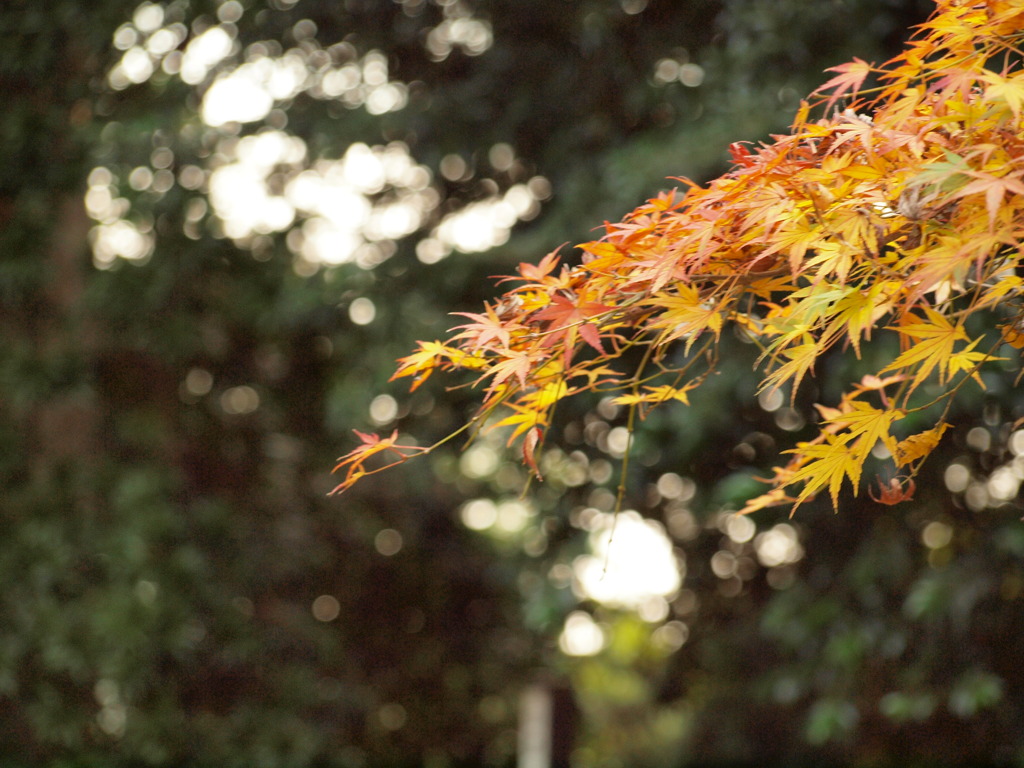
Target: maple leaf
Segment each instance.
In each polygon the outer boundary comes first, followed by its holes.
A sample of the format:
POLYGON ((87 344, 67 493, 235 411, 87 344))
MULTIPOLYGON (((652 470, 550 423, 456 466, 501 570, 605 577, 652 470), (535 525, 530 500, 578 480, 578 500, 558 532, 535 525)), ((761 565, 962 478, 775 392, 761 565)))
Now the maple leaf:
POLYGON ((735 165, 749 168, 755 165, 755 157, 746 146, 747 142, 732 142, 728 148, 732 160, 735 165))
POLYGON ((934 161, 920 167, 910 186, 930 186, 941 192, 951 192, 966 183, 971 169, 967 160, 949 149, 943 148, 944 161, 934 161))
POLYGON ((675 286, 674 293, 658 293, 644 304, 657 309, 657 314, 650 324, 651 329, 665 329, 661 338, 661 343, 667 343, 682 337, 687 337, 688 350, 703 330, 711 330, 717 339, 721 332, 722 322, 721 308, 716 306, 714 302, 701 297, 700 293, 694 286, 681 283, 675 286))
POLYGON ((925 306, 927 321, 909 314, 907 318, 918 321, 904 324, 894 328, 902 334, 913 339, 915 343, 899 355, 897 359, 883 369, 882 372, 917 366, 917 370, 912 381, 911 389, 915 389, 937 368, 940 374, 940 383, 943 382, 956 341, 968 339, 962 325, 952 325, 945 316, 925 306))
POLYGON ((811 339, 810 334, 804 334, 804 338, 808 340, 801 344, 782 350, 776 354, 788 358, 786 362, 778 366, 765 377, 761 385, 760 391, 776 389, 788 381, 792 381, 793 398, 805 374, 814 366, 818 359, 820 351, 819 343, 811 339))
POLYGON ((947 363, 947 370, 950 377, 960 372, 969 372, 972 378, 985 390, 985 386, 977 371, 981 363, 1006 360, 1006 358, 998 357, 985 353, 974 351, 974 349, 982 339, 980 337, 975 339, 966 347, 962 350, 951 354, 947 363))
MULTIPOLYGON (((858 463, 862 465, 878 442, 883 442, 892 452, 896 445, 889 432, 892 422, 903 418, 906 414, 900 409, 878 409, 863 401, 849 400, 850 410, 828 419, 829 423, 848 430, 848 434, 856 439, 853 447, 858 463)), ((855 485, 859 480, 860 475, 859 468, 851 471, 851 479, 855 485)))
POLYGON ((870 337, 871 330, 877 320, 889 312, 892 306, 891 296, 898 292, 898 284, 891 281, 881 281, 872 283, 866 290, 861 286, 851 286, 842 297, 837 300, 831 309, 832 319, 822 334, 823 343, 827 345, 834 338, 843 333, 847 336, 858 358, 860 357, 860 342, 863 337, 870 337))
POLYGON ((975 306, 979 308, 993 306, 1021 292, 1024 287, 1024 279, 1014 274, 1003 274, 993 284, 986 287, 984 293, 975 306))
POLYGON ((622 264, 627 257, 627 253, 617 244, 604 241, 598 241, 583 244, 579 246, 584 252, 583 262, 589 271, 596 273, 609 273, 622 264))
POLYGON ((826 435, 822 443, 799 443, 797 448, 789 452, 798 454, 806 463, 791 474, 788 484, 803 482, 804 486, 796 498, 795 507, 814 497, 821 489, 828 488, 834 507, 838 507, 838 497, 841 486, 851 469, 857 465, 848 443, 851 435, 826 435))
POLYGON ((897 466, 902 467, 927 456, 936 448, 946 430, 951 426, 947 423, 943 422, 928 430, 908 437, 898 442, 892 452, 897 466))
POLYGON ((885 390, 889 386, 905 381, 908 377, 902 374, 893 375, 883 378, 870 374, 863 376, 860 382, 854 386, 853 391, 854 396, 867 392, 876 392, 885 390))
POLYGON ((398 366, 388 381, 411 376, 415 378, 409 389, 413 392, 438 368, 454 368, 477 369, 485 367, 486 363, 482 357, 439 342, 422 342, 418 343, 419 350, 398 360, 398 366))
POLYGON ((816 248, 827 236, 818 223, 814 222, 809 216, 799 215, 787 218, 773 237, 774 243, 763 251, 761 255, 768 255, 778 250, 788 254, 791 270, 796 271, 801 269, 807 251, 816 248))
POLYGON ((519 272, 522 277, 537 283, 541 283, 552 272, 559 262, 560 258, 555 250, 543 257, 537 265, 526 262, 519 265, 519 272))
POLYGON ((971 172, 971 175, 977 177, 975 181, 969 183, 958 190, 952 195, 953 199, 959 198, 974 194, 984 193, 986 202, 986 208, 988 215, 989 229, 993 228, 1004 198, 1008 192, 1024 196, 1024 184, 1020 177, 1024 175, 1024 171, 1019 171, 1008 175, 1000 177, 981 172, 971 172))
POLYGON ((869 492, 870 497, 877 503, 885 505, 893 505, 904 502, 912 499, 916 489, 916 485, 913 479, 908 479, 904 482, 896 478, 891 478, 887 484, 879 480, 879 484, 880 492, 877 498, 873 492, 869 492))
POLYGON ((542 430, 538 427, 534 427, 527 434, 523 442, 522 449, 524 460, 527 465, 532 471, 535 477, 539 480, 543 479, 535 457, 535 453, 543 435, 542 430))
POLYGON ((612 400, 613 404, 629 406, 640 404, 659 404, 671 400, 675 400, 689 405, 688 391, 696 385, 689 385, 679 388, 668 385, 661 385, 652 387, 646 387, 644 392, 619 395, 612 400))
POLYGON ((538 426, 548 426, 548 420, 546 412, 540 412, 532 408, 527 408, 511 403, 506 403, 514 412, 489 426, 489 428, 514 427, 509 440, 510 444, 521 435, 538 426))
POLYGON ((860 401, 850 401, 850 410, 834 415, 825 422, 836 430, 822 432, 823 440, 818 443, 800 443, 796 449, 789 450, 803 463, 787 479, 786 484, 805 483, 797 498, 797 507, 827 486, 834 506, 838 509, 838 495, 844 479, 849 479, 856 496, 863 465, 874 446, 880 441, 894 449, 895 444, 889 433, 891 422, 903 418, 904 412, 897 410, 880 410, 860 401))
POLYGON ((797 499, 787 494, 783 488, 777 487, 748 501, 743 508, 737 511, 737 515, 747 515, 765 508, 794 503, 797 499))
POLYGON ((827 110, 846 93, 858 91, 866 78, 872 70, 872 65, 854 56, 853 61, 825 70, 829 72, 836 72, 840 73, 816 89, 816 93, 832 89, 832 94, 826 103, 827 110))
POLYGON ((331 491, 330 495, 341 494, 363 477, 404 462, 413 456, 428 450, 417 446, 397 444, 398 434, 397 429, 386 439, 374 434, 369 434, 353 430, 362 444, 340 458, 333 470, 334 473, 347 466, 347 470, 344 480, 331 491), (395 457, 393 461, 378 469, 368 470, 365 465, 366 461, 372 457, 382 453, 388 453, 395 457))
POLYGON ((589 302, 582 304, 575 303, 563 295, 554 294, 549 305, 535 314, 534 319, 548 322, 549 326, 544 343, 549 346, 555 343, 564 336, 567 359, 576 333, 601 354, 605 354, 597 326, 589 321, 594 317, 609 311, 612 307, 596 302, 589 302))
POLYGON ((476 322, 455 327, 450 330, 461 330, 462 332, 452 337, 452 340, 465 339, 473 350, 479 349, 496 340, 506 349, 510 346, 512 328, 522 328, 518 324, 508 325, 500 319, 494 309, 489 304, 485 304, 485 314, 458 312, 454 314, 466 317, 476 322))
POLYGON ((534 368, 536 354, 528 350, 522 351, 507 351, 503 358, 493 363, 484 376, 493 376, 489 389, 494 390, 507 380, 514 376, 522 390, 526 390, 528 376, 534 368))
POLYGON ((399 378, 413 376, 414 380, 411 386, 413 391, 421 385, 433 372, 440 365, 442 360, 449 358, 455 350, 438 341, 430 342, 420 341, 418 345, 418 351, 400 359, 398 367, 389 380, 393 381, 399 378))
POLYGON ((516 401, 508 401, 503 404, 513 410, 512 414, 499 420, 490 427, 495 429, 509 426, 515 427, 508 441, 509 445, 522 434, 535 427, 549 425, 549 414, 553 405, 568 394, 568 388, 564 380, 559 379, 536 390, 522 394, 516 401))
POLYGON ((1004 324, 998 327, 1005 342, 1017 349, 1024 349, 1024 329, 1019 322, 1004 324))
POLYGON ((985 89, 984 98, 989 101, 1002 100, 1010 110, 1015 120, 1020 120, 1022 108, 1024 104, 1024 77, 1018 76, 1011 78, 1005 78, 995 73, 987 72, 980 77, 983 81, 989 83, 988 87, 985 89))

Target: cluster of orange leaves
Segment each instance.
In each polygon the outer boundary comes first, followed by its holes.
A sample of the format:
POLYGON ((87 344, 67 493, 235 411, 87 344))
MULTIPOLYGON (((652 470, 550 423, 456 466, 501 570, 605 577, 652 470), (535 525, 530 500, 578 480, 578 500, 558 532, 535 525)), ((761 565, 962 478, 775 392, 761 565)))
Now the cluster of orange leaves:
MULTIPOLYGON (((898 477, 884 484, 878 500, 892 504, 913 494, 913 477, 948 427, 943 418, 956 393, 994 359, 1000 347, 1024 348, 1021 262, 1024 221, 1024 53, 1024 5, 1018 0, 939 0, 937 11, 913 36, 903 54, 878 67, 858 59, 829 71, 837 74, 817 91, 818 103, 801 105, 790 132, 756 148, 732 145, 733 170, 702 187, 682 178, 686 191, 660 194, 616 223, 606 223, 603 238, 581 245, 582 262, 571 267, 552 252, 535 265, 522 264, 506 293, 458 326, 448 341, 421 342, 416 352, 402 359, 394 378, 412 377, 414 388, 436 371, 469 370, 484 390, 477 420, 511 428, 511 441, 521 441, 525 463, 537 472, 536 457, 559 401, 583 392, 611 391, 637 415, 668 401, 685 402, 715 367, 720 336, 727 327, 748 335, 762 350, 757 367, 762 389, 795 388, 833 346, 860 357, 863 346, 888 335, 897 338, 899 351, 873 374, 849 386, 835 407, 818 406, 821 419, 818 436, 796 445, 760 497, 750 501, 743 512, 783 503, 798 505, 827 488, 834 505, 846 480, 857 492, 864 464, 880 441, 891 455, 898 477), (896 423, 913 413, 937 415, 925 431, 898 437, 896 423), (989 332, 971 336, 964 325, 974 313, 990 314, 989 332), (812 108, 827 117, 810 120, 812 108)), ((395 438, 362 437, 364 442, 338 464, 348 470, 341 491, 369 472, 367 459, 385 450, 397 462, 431 449, 395 445, 395 438)))

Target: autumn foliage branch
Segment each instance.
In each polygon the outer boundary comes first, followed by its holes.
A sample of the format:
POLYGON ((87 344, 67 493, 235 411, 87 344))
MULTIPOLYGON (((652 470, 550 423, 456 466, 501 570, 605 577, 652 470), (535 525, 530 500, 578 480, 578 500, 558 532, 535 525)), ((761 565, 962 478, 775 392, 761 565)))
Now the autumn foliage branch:
MULTIPOLYGON (((606 228, 601 239, 581 245, 582 262, 572 267, 550 253, 537 264, 521 264, 506 293, 455 328, 449 340, 425 342, 401 361, 394 378, 410 377, 414 389, 435 372, 471 371, 482 390, 479 422, 499 412, 531 469, 558 402, 579 393, 614 390, 635 415, 672 400, 686 404, 716 365, 719 340, 727 326, 759 344, 760 389, 796 389, 830 348, 860 357, 863 347, 890 336, 899 351, 860 382, 851 382, 835 406, 819 406, 820 432, 790 451, 787 464, 775 468, 767 492, 746 504, 745 513, 773 504, 800 504, 826 489, 835 505, 846 481, 857 493, 865 463, 879 442, 888 449, 898 478, 883 484, 878 500, 891 504, 912 495, 914 474, 945 433, 949 403, 966 386, 984 386, 980 373, 1003 350, 1024 348, 1021 264, 1024 221, 1024 72, 1021 68, 1024 6, 1011 0, 976 2, 941 0, 933 17, 918 29, 903 54, 878 67, 857 59, 830 70, 836 73, 797 114, 790 133, 758 147, 732 144, 733 170, 702 187, 685 180, 685 193, 665 192, 606 228), (900 436, 900 422, 913 412, 925 418, 944 403, 945 408, 926 430, 900 436), (967 320, 984 313, 986 331, 968 333, 967 320)), ((341 491, 366 473, 366 459, 384 451, 397 463, 433 448, 402 448, 389 439, 360 436, 364 443, 339 461, 347 473, 341 491)))

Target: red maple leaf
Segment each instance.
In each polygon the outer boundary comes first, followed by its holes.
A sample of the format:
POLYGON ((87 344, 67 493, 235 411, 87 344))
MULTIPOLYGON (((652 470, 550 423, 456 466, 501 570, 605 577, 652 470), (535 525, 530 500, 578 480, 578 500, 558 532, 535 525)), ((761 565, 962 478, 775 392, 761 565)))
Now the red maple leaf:
POLYGON ((561 294, 555 294, 549 305, 535 314, 534 319, 550 323, 544 346, 550 346, 563 340, 566 342, 567 355, 572 346, 572 342, 577 332, 586 342, 600 353, 605 354, 597 326, 588 320, 614 308, 597 302, 577 304, 561 294))

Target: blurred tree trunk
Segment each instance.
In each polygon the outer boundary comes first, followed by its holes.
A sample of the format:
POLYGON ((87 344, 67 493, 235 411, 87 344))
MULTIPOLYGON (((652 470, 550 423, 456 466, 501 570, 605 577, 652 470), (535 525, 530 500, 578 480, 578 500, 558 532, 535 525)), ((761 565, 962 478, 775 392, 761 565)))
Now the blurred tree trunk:
MULTIPOLYGON (((53 237, 45 254, 44 281, 36 324, 38 355, 51 360, 75 360, 79 366, 91 366, 95 340, 93 323, 84 306, 84 297, 88 234, 90 223, 82 202, 82 195, 62 193, 55 194, 53 237)), ((33 424, 33 464, 37 478, 44 481, 51 479, 54 468, 68 464, 88 464, 98 456, 98 433, 99 417, 95 394, 90 388, 78 386, 70 389, 59 388, 39 403, 31 417, 33 424)))

